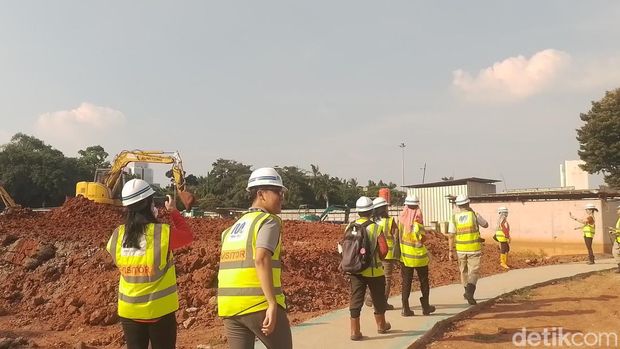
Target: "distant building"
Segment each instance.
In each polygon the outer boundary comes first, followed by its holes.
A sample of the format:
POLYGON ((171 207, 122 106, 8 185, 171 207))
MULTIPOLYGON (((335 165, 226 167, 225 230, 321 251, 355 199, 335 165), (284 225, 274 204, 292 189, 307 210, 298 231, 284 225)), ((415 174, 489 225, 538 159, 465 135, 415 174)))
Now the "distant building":
POLYGON ((581 160, 568 160, 560 165, 560 182, 562 187, 571 188, 575 190, 584 190, 589 189, 589 174, 578 166, 586 163, 581 160))
POLYGON ((444 222, 449 220, 452 214, 452 205, 448 200, 447 196, 456 196, 460 194, 464 194, 470 196, 475 196, 487 194, 492 194, 497 192, 495 183, 500 182, 499 180, 472 177, 470 178, 447 180, 438 182, 410 185, 403 186, 407 189, 407 195, 416 195, 420 198, 422 211, 425 223, 427 225, 434 221, 440 222, 444 222))
POLYGON ((137 176, 144 180, 150 184, 153 184, 154 179, 153 170, 149 167, 148 163, 136 162, 132 162, 126 166, 126 168, 130 174, 137 176))

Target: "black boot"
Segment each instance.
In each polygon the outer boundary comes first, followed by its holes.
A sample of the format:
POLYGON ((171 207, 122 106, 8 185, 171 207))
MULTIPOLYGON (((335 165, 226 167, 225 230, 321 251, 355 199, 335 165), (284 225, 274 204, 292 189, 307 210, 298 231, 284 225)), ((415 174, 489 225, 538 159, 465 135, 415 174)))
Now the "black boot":
POLYGON ((414 313, 410 308, 408 300, 403 300, 402 303, 402 307, 401 314, 403 317, 407 317, 414 316, 414 313))
POLYGON ((618 265, 618 270, 617 268, 616 273, 620 273, 620 262, 618 265))
POLYGON ((429 300, 428 298, 420 297, 419 299, 423 310, 423 315, 429 315, 434 312, 436 311, 436 310, 435 306, 429 304, 429 300))
POLYGON ((476 285, 469 283, 468 283, 465 288, 465 292, 464 297, 468 302, 471 305, 476 305, 477 303, 475 299, 474 298, 474 294, 476 287, 476 285))

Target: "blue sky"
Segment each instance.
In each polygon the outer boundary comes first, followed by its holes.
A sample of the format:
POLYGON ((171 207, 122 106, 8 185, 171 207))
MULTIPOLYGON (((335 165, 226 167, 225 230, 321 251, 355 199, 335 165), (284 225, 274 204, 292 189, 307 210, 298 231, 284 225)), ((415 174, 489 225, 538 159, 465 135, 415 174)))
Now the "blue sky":
MULTIPOLYGON (((438 180, 443 176, 505 178, 507 188, 559 186, 559 166, 565 159, 577 159, 576 129, 581 125, 578 116, 607 91, 620 86, 620 27, 620 3, 613 1, 520 1, 426 2, 328 1, 296 2, 277 1, 181 2, 141 1, 86 2, 82 1, 24 2, 5 3, 0 14, 0 143, 4 143, 16 132, 30 133, 72 156, 88 145, 101 144, 111 155, 125 149, 180 150, 187 172, 204 175, 217 158, 233 159, 256 166, 295 165, 308 169, 312 163, 331 175, 360 180, 381 179, 401 183, 401 142, 405 142, 406 184, 421 183, 423 163, 427 163, 426 182, 438 180)), ((163 174, 166 166, 153 166, 163 174)))

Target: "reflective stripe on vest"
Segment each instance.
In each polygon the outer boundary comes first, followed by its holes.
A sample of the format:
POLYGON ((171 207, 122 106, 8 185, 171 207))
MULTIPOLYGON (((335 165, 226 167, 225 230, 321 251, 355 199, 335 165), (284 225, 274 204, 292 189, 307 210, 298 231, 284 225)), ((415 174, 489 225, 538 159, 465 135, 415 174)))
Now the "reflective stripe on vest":
MULTIPOLYGON (((222 245, 218 278, 218 314, 222 317, 229 317, 257 312, 268 308, 267 300, 261 287, 255 265, 256 238, 261 226, 270 218, 277 221, 281 228, 281 222, 280 217, 259 211, 254 211, 245 214, 232 226, 222 233, 222 245)), ((280 257, 282 244, 281 235, 272 257, 272 269, 274 293, 278 304, 286 308, 285 298, 281 288, 281 264, 280 257)))
POLYGON ((481 250, 482 246, 480 239, 480 234, 478 226, 476 213, 472 211, 463 211, 453 215, 453 222, 456 228, 455 241, 457 252, 477 252, 481 250))
POLYGON ((381 218, 383 219, 379 223, 383 228, 384 236, 385 236, 388 248, 388 252, 385 258, 387 260, 391 260, 396 259, 394 256, 394 238, 392 234, 392 230, 395 225, 394 217, 381 218))
POLYGON ((119 316, 132 319, 155 319, 176 311, 178 307, 178 298, 175 269, 172 254, 169 250, 170 226, 166 224, 151 224, 145 225, 145 232, 139 241, 141 248, 124 248, 122 243, 125 238, 125 226, 121 225, 114 232, 108 243, 107 248, 115 264, 119 268, 121 275, 119 283, 118 306, 118 312, 119 316))
POLYGON ((400 232, 399 239, 401 255, 400 259, 405 267, 421 267, 429 265, 429 258, 427 248, 421 243, 422 237, 425 235, 424 226, 414 221, 412 229, 406 229, 410 232, 400 232))

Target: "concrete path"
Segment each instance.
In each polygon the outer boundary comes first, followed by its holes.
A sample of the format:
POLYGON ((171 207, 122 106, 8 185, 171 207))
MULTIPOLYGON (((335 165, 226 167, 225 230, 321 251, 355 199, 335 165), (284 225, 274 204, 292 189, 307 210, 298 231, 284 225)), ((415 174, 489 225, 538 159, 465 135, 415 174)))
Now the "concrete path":
MULTIPOLYGON (((431 289, 430 295, 431 303, 437 307, 437 311, 429 316, 423 316, 419 303, 420 292, 413 292, 410 297, 410 302, 416 315, 412 317, 405 318, 400 315, 400 296, 390 297, 389 303, 395 306, 395 310, 386 312, 386 318, 392 325, 392 329, 389 333, 381 335, 377 334, 372 309, 364 306, 361 317, 361 327, 362 333, 366 338, 358 343, 349 340, 350 331, 349 314, 348 308, 338 310, 310 320, 300 324, 292 328, 293 341, 295 349, 312 348, 364 348, 399 349, 406 348, 417 340, 434 326, 438 322, 456 316, 470 307, 462 297, 464 291, 461 284, 452 284, 431 289)), ((582 263, 554 265, 515 270, 479 279, 475 296, 479 303, 519 289, 554 280, 595 271, 610 269, 618 266, 613 259, 603 259, 592 265, 582 263)), ((265 348, 259 340, 255 348, 265 348)), ((418 282, 416 277, 413 282, 418 282)))

